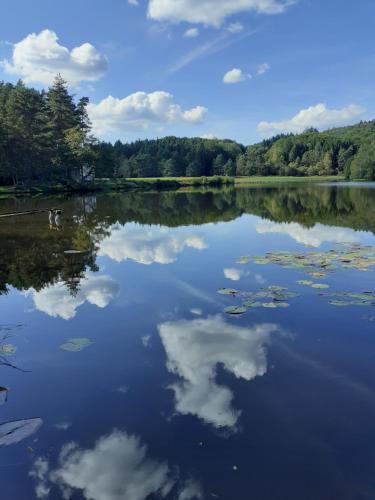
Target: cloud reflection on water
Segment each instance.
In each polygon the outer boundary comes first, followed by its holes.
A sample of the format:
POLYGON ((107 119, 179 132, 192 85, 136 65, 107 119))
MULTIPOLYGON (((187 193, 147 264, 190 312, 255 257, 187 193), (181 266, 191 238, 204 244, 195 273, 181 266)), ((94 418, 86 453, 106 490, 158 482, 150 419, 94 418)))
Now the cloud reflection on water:
POLYGON ((278 223, 270 221, 262 221, 256 224, 256 230, 258 234, 284 234, 289 236, 297 242, 306 246, 319 247, 324 243, 336 243, 340 244, 345 243, 360 243, 360 238, 359 233, 352 229, 329 226, 326 226, 318 223, 311 227, 305 227, 298 223, 278 223))
POLYGON ((65 283, 61 282, 46 287, 38 291, 31 289, 26 293, 31 295, 36 309, 50 316, 55 318, 59 317, 65 320, 73 319, 76 315, 78 308, 87 302, 100 308, 106 308, 119 292, 119 284, 109 276, 105 275, 99 276, 89 275, 82 279, 76 294, 72 294, 65 283))
POLYGON ((76 491, 81 491, 84 498, 88 500, 144 500, 154 495, 165 499, 172 491, 178 500, 197 500, 204 497, 199 483, 192 479, 184 480, 180 478, 176 468, 172 471, 168 463, 149 457, 148 448, 138 437, 119 430, 113 430, 110 434, 100 437, 92 448, 83 449, 75 443, 69 443, 62 447, 59 458, 59 466, 51 472, 48 460, 38 457, 34 463, 30 474, 36 481, 36 496, 41 499, 48 498, 52 488, 57 485, 61 492, 62 498, 70 499, 76 491))
POLYGON ((217 428, 228 427, 234 428, 242 411, 232 408, 233 392, 227 387, 216 383, 217 367, 221 364, 226 371, 232 373, 237 377, 249 381, 267 372, 267 351, 266 346, 270 344, 272 334, 279 330, 278 326, 273 324, 260 324, 249 327, 241 327, 227 322, 219 315, 207 318, 202 318, 191 320, 181 320, 162 323, 158 327, 161 339, 167 355, 167 367, 169 371, 182 379, 169 386, 175 392, 175 406, 176 412, 183 415, 192 414, 217 428))
POLYGON ((207 246, 202 237, 192 234, 188 234, 157 227, 147 228, 136 225, 114 225, 111 229, 111 234, 102 240, 98 254, 101 256, 106 256, 117 262, 122 262, 126 260, 131 260, 140 264, 147 265, 156 264, 170 264, 176 261, 178 255, 186 248, 192 248, 198 250, 205 250, 207 246))

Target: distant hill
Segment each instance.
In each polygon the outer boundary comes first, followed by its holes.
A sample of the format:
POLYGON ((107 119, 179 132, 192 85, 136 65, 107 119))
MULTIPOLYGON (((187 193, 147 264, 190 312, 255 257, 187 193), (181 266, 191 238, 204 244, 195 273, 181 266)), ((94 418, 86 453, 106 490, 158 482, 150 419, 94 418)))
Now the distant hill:
POLYGON ((371 180, 375 179, 375 121, 368 121, 351 126, 337 128, 321 132, 314 129, 310 129, 301 134, 280 135, 251 146, 247 147, 246 152, 237 159, 237 175, 326 175, 345 174, 345 177, 371 180))
POLYGON ((231 175, 245 176, 262 175, 302 176, 321 175, 344 175, 348 178, 371 180, 375 179, 375 121, 367 121, 352 126, 337 128, 321 132, 315 129, 309 129, 301 134, 279 135, 247 147, 230 140, 167 137, 155 140, 145 140, 124 144, 119 141, 114 144, 102 143, 98 146, 98 162, 97 173, 98 177, 157 177, 231 175))

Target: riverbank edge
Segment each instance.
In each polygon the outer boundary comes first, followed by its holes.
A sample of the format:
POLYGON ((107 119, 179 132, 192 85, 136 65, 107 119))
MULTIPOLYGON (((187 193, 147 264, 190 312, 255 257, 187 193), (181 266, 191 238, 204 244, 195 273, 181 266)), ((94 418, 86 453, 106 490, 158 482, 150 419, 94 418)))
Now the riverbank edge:
POLYGON ((265 185, 285 183, 338 182, 346 179, 341 176, 323 176, 301 177, 270 176, 264 177, 225 177, 216 176, 212 177, 194 177, 156 178, 112 179, 97 179, 92 184, 84 186, 80 185, 67 185, 59 184, 47 185, 37 184, 26 188, 9 186, 0 186, 0 198, 11 196, 15 197, 60 194, 77 194, 97 192, 122 192, 138 190, 148 191, 153 190, 178 190, 184 188, 208 188, 230 186, 246 186, 267 184, 265 185))

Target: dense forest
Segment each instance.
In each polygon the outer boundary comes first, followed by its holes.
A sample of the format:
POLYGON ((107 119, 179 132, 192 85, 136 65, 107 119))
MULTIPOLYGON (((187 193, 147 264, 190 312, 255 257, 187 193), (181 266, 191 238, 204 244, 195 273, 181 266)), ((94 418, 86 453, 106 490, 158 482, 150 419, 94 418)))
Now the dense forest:
POLYGON ((58 75, 51 87, 45 92, 26 87, 20 80, 16 85, 0 82, 0 185, 29 185, 33 183, 66 183, 80 182, 90 177, 94 169, 97 178, 193 177, 212 176, 256 176, 273 175, 290 176, 333 175, 341 174, 351 179, 375 180, 375 121, 362 122, 357 125, 320 132, 311 128, 300 134, 279 135, 247 147, 230 140, 167 137, 154 140, 141 140, 131 143, 116 142, 112 143, 98 141, 91 135, 91 126, 87 112, 88 98, 84 97, 78 100, 69 93, 66 82, 58 75))

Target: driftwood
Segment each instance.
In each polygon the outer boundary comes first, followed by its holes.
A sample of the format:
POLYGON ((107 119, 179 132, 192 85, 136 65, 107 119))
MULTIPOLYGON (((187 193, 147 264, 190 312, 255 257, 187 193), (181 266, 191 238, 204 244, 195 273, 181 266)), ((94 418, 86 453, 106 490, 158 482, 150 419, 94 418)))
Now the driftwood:
POLYGON ((61 210, 57 209, 38 209, 40 210, 35 210, 20 212, 13 212, 2 214, 0 214, 0 219, 3 218, 11 217, 16 216, 31 215, 41 213, 55 212, 53 213, 60 212, 61 214, 61 210))

